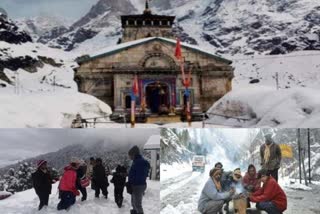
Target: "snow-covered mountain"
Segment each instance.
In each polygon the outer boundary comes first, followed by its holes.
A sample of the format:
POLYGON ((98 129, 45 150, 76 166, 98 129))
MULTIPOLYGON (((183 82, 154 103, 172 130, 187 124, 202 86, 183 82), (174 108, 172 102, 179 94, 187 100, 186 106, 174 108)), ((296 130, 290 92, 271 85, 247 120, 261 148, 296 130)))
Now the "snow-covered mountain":
MULTIPOLYGON (((242 54, 252 54, 256 53, 265 54, 281 54, 299 50, 320 50, 320 45, 319 41, 320 33, 320 2, 316 0, 241 0, 177 0, 175 1, 153 0, 150 4, 154 13, 172 15, 176 15, 176 20, 174 31, 177 35, 181 36, 183 41, 186 41, 204 46, 208 45, 212 46, 217 53, 242 54)), ((100 0, 97 4, 93 6, 87 14, 71 26, 66 33, 60 29, 60 35, 56 33, 51 33, 52 36, 45 35, 45 39, 40 38, 40 41, 54 47, 61 47, 67 50, 75 49, 88 39, 95 45, 98 40, 106 44, 115 43, 121 35, 120 23, 119 21, 120 15, 141 13, 145 0, 128 0, 118 1, 100 0)))
POLYGON ((124 0, 120 1, 114 0, 100 0, 93 6, 85 16, 80 19, 70 26, 67 30, 63 29, 54 29, 46 33, 37 40, 42 43, 48 43, 52 47, 59 47, 65 50, 69 51, 79 46, 79 44, 83 43, 87 40, 93 39, 93 43, 97 42, 96 40, 100 41, 104 43, 111 39, 114 45, 120 36, 120 15, 125 14, 137 13, 137 10, 129 0, 124 0))
POLYGON ((54 32, 58 30, 56 29, 67 29, 67 27, 71 24, 68 20, 56 17, 48 16, 36 16, 38 17, 28 18, 24 18, 15 20, 16 23, 19 28, 26 31, 32 37, 34 41, 36 41, 46 33, 49 32, 54 32))

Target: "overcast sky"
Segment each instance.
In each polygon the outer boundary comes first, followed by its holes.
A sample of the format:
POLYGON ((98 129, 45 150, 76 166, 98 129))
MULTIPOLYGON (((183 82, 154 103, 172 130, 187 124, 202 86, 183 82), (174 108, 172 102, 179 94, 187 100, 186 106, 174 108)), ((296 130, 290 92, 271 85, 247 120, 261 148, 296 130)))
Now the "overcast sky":
POLYGON ((11 18, 35 17, 36 16, 51 16, 62 17, 68 19, 75 20, 81 17, 89 11, 89 9, 99 0, 0 0, 0 7, 5 9, 8 13, 11 18))
POLYGON ((151 135, 155 135, 159 134, 159 129, 0 129, 0 167, 14 163, 24 159, 51 152, 56 151, 66 146, 76 144, 88 144, 102 140, 113 149, 118 147, 116 145, 143 145, 151 135))

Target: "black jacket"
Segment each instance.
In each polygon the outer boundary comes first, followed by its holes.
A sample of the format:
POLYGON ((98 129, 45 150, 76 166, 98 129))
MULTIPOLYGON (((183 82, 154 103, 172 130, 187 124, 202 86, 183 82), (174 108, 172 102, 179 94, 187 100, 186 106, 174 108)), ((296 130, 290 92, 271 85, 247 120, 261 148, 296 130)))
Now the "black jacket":
POLYGON ((102 184, 100 185, 107 184, 108 184, 108 180, 106 176, 105 167, 101 165, 97 165, 93 167, 93 178, 92 178, 95 183, 98 184, 102 184))
POLYGON ((49 171, 46 173, 45 174, 42 170, 38 169, 37 171, 32 174, 32 176, 33 186, 37 194, 51 194, 52 186, 52 180, 49 171))
POLYGON ((115 185, 113 186, 120 187, 124 187, 126 182, 126 174, 121 172, 115 172, 113 175, 113 179, 112 177, 111 182, 115 185))

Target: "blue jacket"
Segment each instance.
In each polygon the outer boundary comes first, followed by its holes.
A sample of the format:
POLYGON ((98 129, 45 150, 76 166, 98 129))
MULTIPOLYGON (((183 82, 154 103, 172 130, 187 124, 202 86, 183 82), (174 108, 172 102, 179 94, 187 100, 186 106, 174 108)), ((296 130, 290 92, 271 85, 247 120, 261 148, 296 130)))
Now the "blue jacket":
POLYGON ((130 169, 128 179, 129 177, 129 183, 134 186, 145 185, 146 185, 146 180, 148 176, 148 171, 149 173, 150 166, 149 162, 144 159, 141 155, 136 155, 135 159, 134 159, 130 169))

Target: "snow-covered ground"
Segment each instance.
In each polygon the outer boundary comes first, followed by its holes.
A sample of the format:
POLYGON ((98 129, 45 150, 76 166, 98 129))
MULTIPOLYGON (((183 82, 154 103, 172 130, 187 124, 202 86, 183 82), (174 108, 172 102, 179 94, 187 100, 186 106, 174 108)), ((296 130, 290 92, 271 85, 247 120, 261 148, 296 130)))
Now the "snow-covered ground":
POLYGON ((32 94, 17 95, 9 94, 0 94, 0 101, 1 105, 0 112, 0 127, 5 128, 24 128, 28 127, 41 128, 67 128, 71 126, 72 121, 77 113, 79 113, 84 117, 102 117, 100 116, 111 114, 111 108, 106 104, 95 98, 95 97, 84 94, 73 92, 60 92, 54 93, 32 94))
MULTIPOLYGON (((131 205, 131 200, 130 196, 124 191, 124 196, 123 207, 119 209, 116 204, 114 200, 114 195, 113 193, 114 189, 112 183, 108 188, 108 193, 109 191, 108 200, 101 197, 97 200, 94 196, 94 191, 87 187, 88 197, 87 201, 81 202, 81 197, 77 197, 77 201, 75 205, 71 207, 70 211, 57 211, 56 207, 59 201, 58 196, 57 188, 58 184, 54 184, 52 193, 49 200, 49 206, 38 213, 37 209, 39 201, 33 189, 22 192, 17 193, 10 197, 4 200, 0 200, 0 205, 1 213, 10 214, 32 214, 36 213, 51 214, 58 213, 81 214, 86 214, 90 213, 97 214, 103 214, 108 213, 113 214, 126 213, 130 213, 131 205)), ((159 193, 160 187, 159 182, 148 180, 148 187, 145 193, 143 200, 143 204, 144 210, 146 214, 154 214, 160 212, 159 197, 159 193)))
POLYGON ((233 81, 233 90, 214 104, 208 112, 210 119, 206 122, 228 126, 247 127, 284 127, 288 128, 293 127, 318 127, 320 117, 319 100, 320 83, 319 85, 320 73, 320 51, 305 51, 303 52, 295 52, 287 55, 267 56, 237 56, 229 57, 234 60, 235 74, 233 81), (250 80, 255 80, 259 83, 250 84, 250 80), (229 118, 221 116, 216 115, 232 116, 236 118, 229 118))

